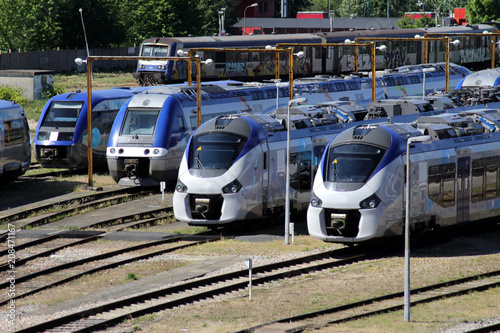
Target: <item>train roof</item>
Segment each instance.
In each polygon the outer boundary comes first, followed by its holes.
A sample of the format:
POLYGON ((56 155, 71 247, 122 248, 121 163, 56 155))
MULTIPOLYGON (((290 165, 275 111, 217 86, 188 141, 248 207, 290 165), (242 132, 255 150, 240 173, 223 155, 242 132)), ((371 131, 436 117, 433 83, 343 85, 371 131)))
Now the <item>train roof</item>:
POLYGON ((491 69, 487 69, 476 72, 471 74, 464 78, 460 84, 459 84, 461 88, 476 87, 494 87, 500 85, 500 68, 495 68, 491 69))
MULTIPOLYGON (((92 99, 97 100, 107 99, 114 98, 122 98, 131 97, 133 94, 138 93, 144 90, 139 88, 136 90, 132 88, 112 88, 114 89, 92 90, 92 99)), ((51 98, 50 101, 55 100, 64 100, 87 101, 87 91, 75 91, 57 95, 51 98)))
POLYGON ((450 26, 432 27, 426 28, 425 31, 427 33, 441 33, 445 34, 462 33, 468 33, 466 32, 475 33, 481 33, 484 31, 492 31, 497 29, 493 26, 488 24, 477 24, 471 25, 470 24, 466 25, 450 26))
POLYGON ((0 120, 5 121, 11 119, 18 119, 23 116, 24 116, 24 109, 19 105, 11 101, 0 100, 0 120))
POLYGON ((199 47, 202 42, 204 47, 226 47, 246 45, 255 45, 264 46, 270 44, 274 44, 282 42, 305 43, 321 43, 321 39, 318 35, 305 33, 303 34, 291 34, 269 35, 245 35, 217 36, 184 37, 159 37, 149 38, 143 41, 143 44, 161 44, 170 45, 174 43, 181 43, 183 48, 199 47))
POLYGON ((1 100, 0 101, 0 112, 3 109, 17 108, 21 108, 21 106, 11 101, 1 100))
POLYGON ((500 131, 500 109, 476 109, 453 113, 444 113, 427 116, 422 116, 418 118, 411 125, 398 123, 390 124, 381 124, 382 126, 390 128, 401 134, 401 138, 406 139, 419 133, 422 135, 429 135, 433 141, 454 138, 463 137, 500 131), (410 134, 409 125, 419 132, 412 130, 410 134))

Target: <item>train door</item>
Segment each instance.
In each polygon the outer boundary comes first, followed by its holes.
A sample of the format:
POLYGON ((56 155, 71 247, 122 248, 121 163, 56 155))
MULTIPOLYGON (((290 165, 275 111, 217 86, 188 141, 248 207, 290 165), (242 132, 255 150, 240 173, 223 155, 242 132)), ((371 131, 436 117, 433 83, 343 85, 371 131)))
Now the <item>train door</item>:
POLYGON ((466 157, 459 157, 457 163, 457 223, 463 222, 467 222, 469 219, 470 185, 470 157, 468 156, 466 157))
POLYGON ((262 154, 261 156, 263 157, 262 164, 262 194, 261 199, 262 205, 263 215, 265 215, 268 208, 267 205, 268 201, 269 179, 269 173, 268 169, 269 161, 268 162, 269 156, 269 152, 267 142, 262 142, 264 143, 261 143, 262 154))

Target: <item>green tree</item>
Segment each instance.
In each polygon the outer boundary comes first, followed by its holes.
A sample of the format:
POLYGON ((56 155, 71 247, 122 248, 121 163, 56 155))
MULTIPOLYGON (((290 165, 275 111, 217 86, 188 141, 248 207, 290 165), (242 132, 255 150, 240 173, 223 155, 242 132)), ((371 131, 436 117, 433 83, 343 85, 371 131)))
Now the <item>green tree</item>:
POLYGON ((404 18, 396 22, 400 28, 420 28, 431 27, 435 26, 435 19, 428 17, 424 17, 417 19, 413 19, 405 17, 402 17, 404 18))
POLYGON ((486 23, 492 20, 500 20, 500 0, 471 0, 465 5, 466 11, 466 18, 469 22, 473 24, 480 23, 486 23))
POLYGON ((58 16, 56 0, 35 1, 9 0, 0 0, 0 40, 0 48, 4 49, 19 50, 34 50, 51 48, 60 44, 57 35, 61 28, 57 21, 58 16))
MULTIPOLYGON (((312 0, 288 0, 289 6, 289 17, 294 18, 296 17, 298 11, 308 11, 312 4, 312 0)), ((275 16, 277 17, 281 17, 281 1, 275 1, 275 16)))

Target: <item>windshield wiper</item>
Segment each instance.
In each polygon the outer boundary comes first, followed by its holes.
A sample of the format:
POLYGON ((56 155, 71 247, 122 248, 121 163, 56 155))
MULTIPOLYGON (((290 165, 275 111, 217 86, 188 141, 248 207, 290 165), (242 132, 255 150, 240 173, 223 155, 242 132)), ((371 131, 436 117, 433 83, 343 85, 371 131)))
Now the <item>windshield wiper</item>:
POLYGON ((196 156, 195 161, 196 159, 197 164, 197 168, 200 169, 205 169, 200 159, 199 158, 199 151, 198 149, 196 156))

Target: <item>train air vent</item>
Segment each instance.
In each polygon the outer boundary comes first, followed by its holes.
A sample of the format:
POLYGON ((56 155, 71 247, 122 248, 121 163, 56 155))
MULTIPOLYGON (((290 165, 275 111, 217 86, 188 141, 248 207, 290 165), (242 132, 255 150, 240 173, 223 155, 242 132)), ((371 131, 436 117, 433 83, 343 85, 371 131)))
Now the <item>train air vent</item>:
POLYGON ((359 128, 355 128, 353 132, 353 139, 357 140, 361 140, 374 128, 370 127, 357 127, 359 128))
POLYGON ((202 85, 201 88, 202 91, 209 94, 221 94, 226 92, 227 90, 220 86, 216 85, 202 85))
POLYGON ((216 119, 215 128, 221 130, 225 128, 228 124, 234 120, 234 118, 230 118, 223 116, 216 119))

